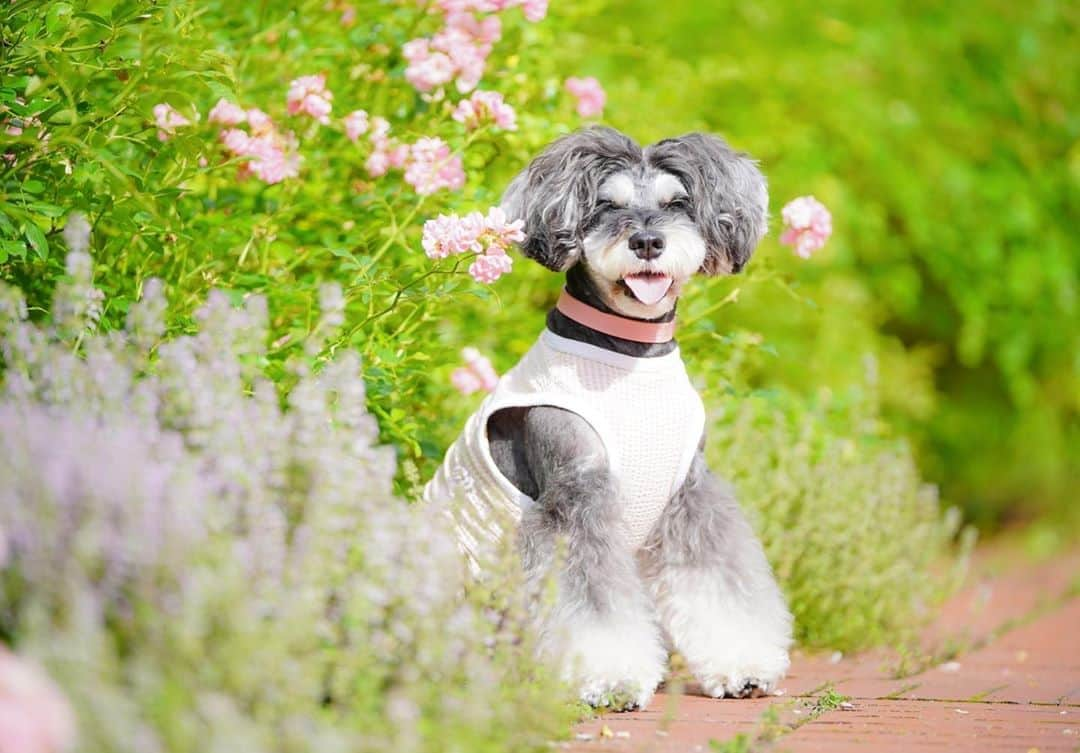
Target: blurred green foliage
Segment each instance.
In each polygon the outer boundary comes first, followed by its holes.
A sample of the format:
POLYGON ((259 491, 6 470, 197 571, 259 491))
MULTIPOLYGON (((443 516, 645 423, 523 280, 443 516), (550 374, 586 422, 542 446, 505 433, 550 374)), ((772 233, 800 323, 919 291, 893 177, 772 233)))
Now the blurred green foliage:
POLYGON ((610 93, 606 121, 645 141, 695 129, 717 132, 760 159, 771 184, 774 211, 796 195, 812 193, 833 210, 834 241, 810 263, 799 262, 768 240, 750 268, 768 258, 789 278, 803 305, 778 286, 745 285, 739 306, 727 309, 722 327, 760 331, 779 356, 762 364, 751 382, 759 386, 783 386, 811 396, 822 384, 838 390, 863 378, 862 355, 876 354, 887 418, 917 440, 921 466, 969 516, 984 525, 1066 508, 1080 482, 1080 319, 1078 311, 1080 188, 1080 5, 1052 0, 890 3, 877 0, 664 2, 616 2, 574 28, 561 45, 568 70, 597 75, 610 93))

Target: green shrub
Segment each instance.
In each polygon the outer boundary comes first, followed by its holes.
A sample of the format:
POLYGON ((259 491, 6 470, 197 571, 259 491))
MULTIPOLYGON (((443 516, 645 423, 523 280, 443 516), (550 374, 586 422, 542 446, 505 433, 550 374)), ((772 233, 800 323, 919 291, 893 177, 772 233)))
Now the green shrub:
POLYGON ((1071 505, 1080 451, 1080 334, 1077 284, 1080 260, 1074 229, 1079 212, 1077 122, 1069 107, 1080 87, 1074 59, 1079 16, 1074 5, 1047 0, 1023 5, 997 0, 962 3, 831 0, 821 3, 672 2, 663 5, 638 0, 610 5, 577 26, 560 47, 560 58, 601 78, 610 93, 607 121, 645 140, 699 128, 723 134, 761 160, 777 205, 796 194, 813 193, 832 209, 837 236, 810 264, 799 262, 768 240, 751 268, 770 258, 814 308, 801 307, 780 291, 748 288, 726 323, 762 333, 779 354, 757 376, 758 384, 785 385, 810 398, 819 387, 858 384, 863 352, 877 353, 887 417, 914 435, 922 468, 971 518, 987 525, 1071 505))
POLYGON ((960 529, 959 509, 940 510, 936 489, 922 481, 906 443, 884 435, 871 398, 855 396, 847 407, 827 398, 808 411, 802 398, 775 395, 744 398, 729 404, 714 423, 708 448, 711 465, 734 482, 742 505, 755 520, 771 563, 787 594, 795 620, 797 640, 804 646, 850 650, 876 645, 907 646, 943 598, 962 580, 973 531, 965 531, 957 554, 952 545, 960 529))

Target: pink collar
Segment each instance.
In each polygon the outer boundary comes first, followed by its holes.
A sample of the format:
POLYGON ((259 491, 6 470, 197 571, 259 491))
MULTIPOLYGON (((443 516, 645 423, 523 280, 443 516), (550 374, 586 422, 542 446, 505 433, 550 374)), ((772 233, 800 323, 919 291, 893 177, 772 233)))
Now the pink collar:
POLYGON ((557 310, 572 320, 602 333, 623 339, 645 343, 664 343, 670 341, 673 337, 676 325, 674 319, 667 322, 651 322, 626 318, 603 312, 573 297, 565 288, 556 305, 557 310))

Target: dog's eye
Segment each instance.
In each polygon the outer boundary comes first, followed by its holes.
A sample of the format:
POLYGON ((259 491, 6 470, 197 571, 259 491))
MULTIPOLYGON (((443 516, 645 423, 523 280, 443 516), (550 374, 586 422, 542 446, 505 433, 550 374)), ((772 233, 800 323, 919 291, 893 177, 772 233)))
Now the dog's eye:
POLYGON ((615 209, 617 205, 613 201, 607 200, 599 200, 596 205, 596 211, 601 212, 606 212, 615 209))
POLYGON ((677 196, 668 201, 664 206, 665 209, 677 211, 689 211, 690 207, 690 203, 687 197, 683 196, 677 196))

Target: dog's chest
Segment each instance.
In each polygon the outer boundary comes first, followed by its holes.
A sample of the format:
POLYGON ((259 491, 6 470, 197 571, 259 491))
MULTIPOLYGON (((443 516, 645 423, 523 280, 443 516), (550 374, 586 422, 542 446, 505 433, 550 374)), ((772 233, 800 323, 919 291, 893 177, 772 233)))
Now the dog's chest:
POLYGON ((635 358, 566 340, 546 332, 537 345, 500 384, 495 396, 500 405, 552 404, 578 414, 594 427, 604 444, 617 482, 630 545, 635 549, 642 544, 666 504, 682 484, 702 435, 705 415, 700 398, 690 382, 678 351, 658 358, 635 358))

